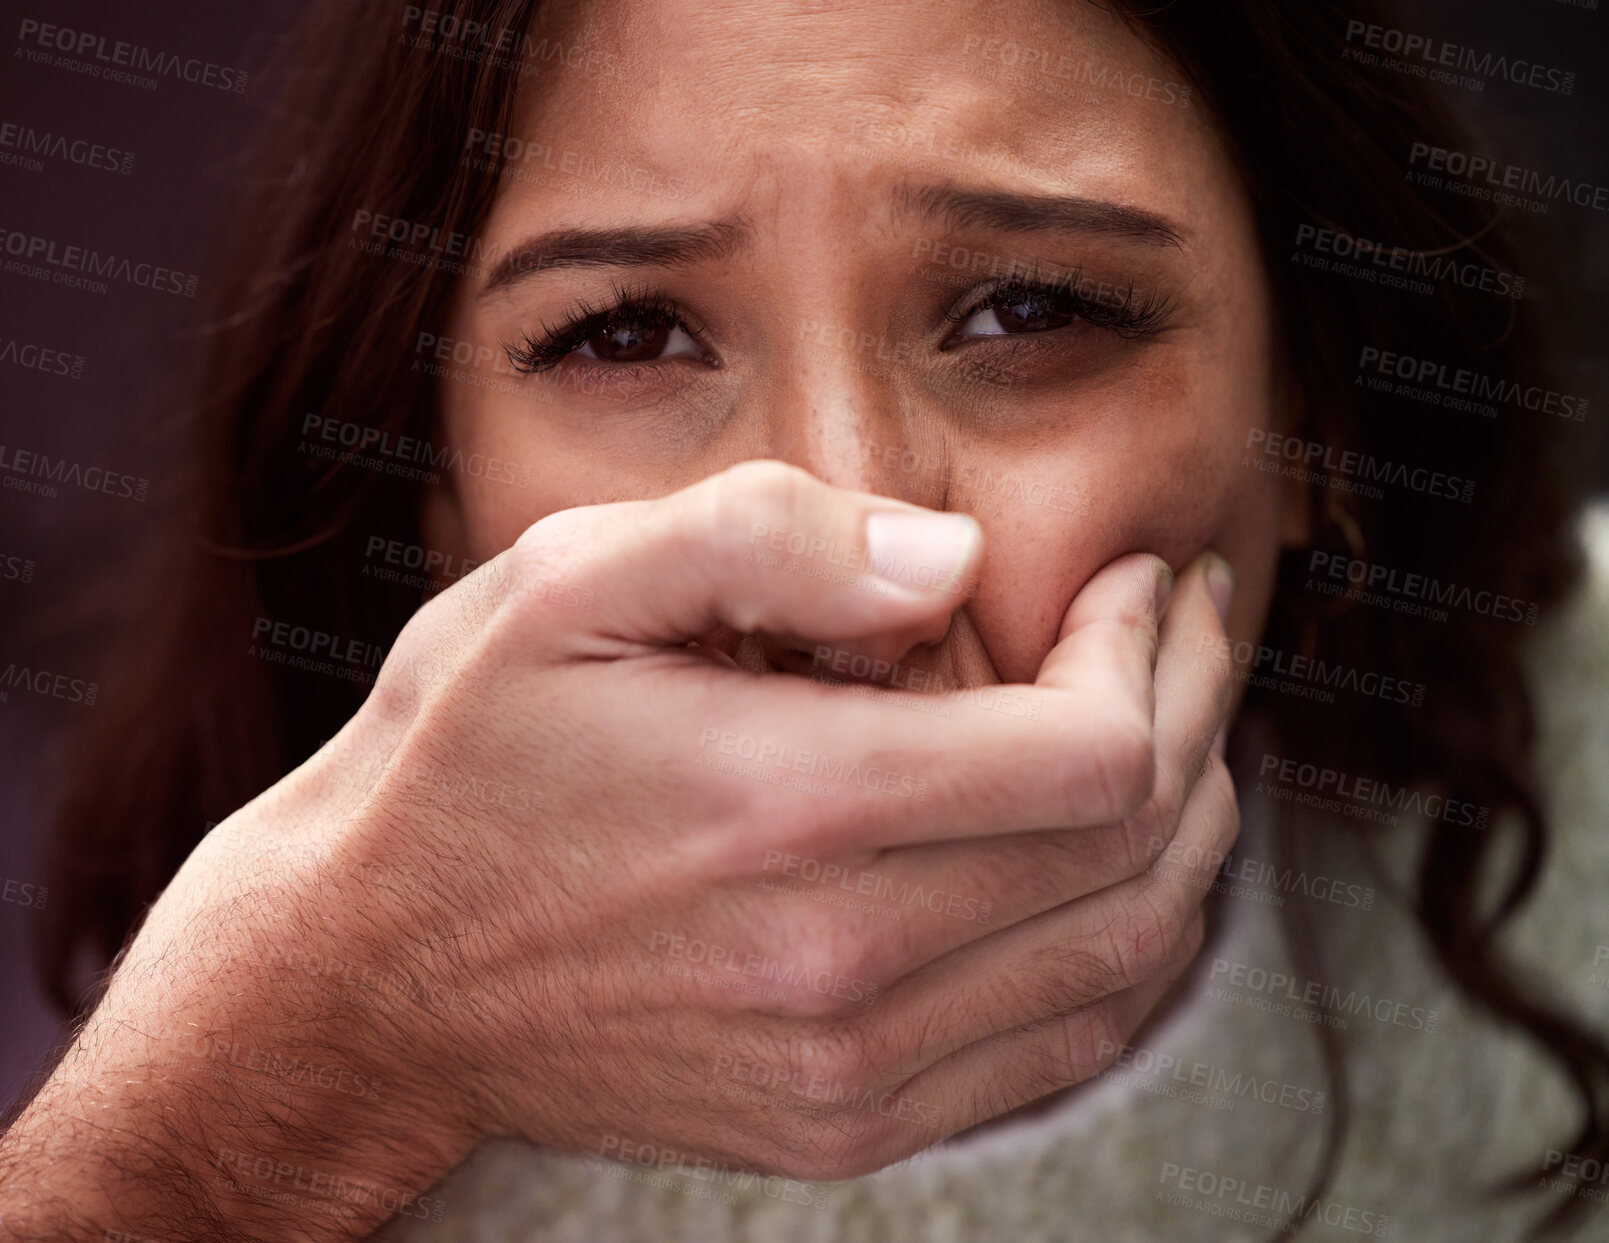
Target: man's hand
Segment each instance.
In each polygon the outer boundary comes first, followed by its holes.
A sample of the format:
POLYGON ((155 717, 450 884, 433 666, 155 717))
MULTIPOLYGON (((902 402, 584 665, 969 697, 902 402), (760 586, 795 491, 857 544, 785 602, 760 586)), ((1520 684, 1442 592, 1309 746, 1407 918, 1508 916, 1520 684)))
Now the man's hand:
POLYGON ((1233 788, 1213 747, 1231 697, 1222 628, 1228 570, 1208 554, 1175 580, 1159 558, 1133 554, 1103 569, 1080 591, 1033 686, 1008 688, 1022 712, 962 696, 941 716, 927 699, 743 672, 701 639, 731 631, 879 653, 939 640, 977 578, 982 538, 971 520, 833 488, 778 462, 743 464, 661 500, 569 509, 534 524, 511 549, 421 609, 399 637, 364 708, 316 756, 208 835, 158 901, 73 1050, 0 1146, 0 1216, 15 1237, 359 1238, 393 1214, 436 1215, 430 1185, 486 1136, 509 1136, 603 1156, 658 1149, 807 1180, 864 1174, 1089 1075, 1133 1032, 1197 949, 1211 866, 1147 870, 1156 838, 1180 843, 1176 857, 1209 860, 1227 854, 1238 827, 1233 788), (822 875, 866 900, 823 901, 822 875))

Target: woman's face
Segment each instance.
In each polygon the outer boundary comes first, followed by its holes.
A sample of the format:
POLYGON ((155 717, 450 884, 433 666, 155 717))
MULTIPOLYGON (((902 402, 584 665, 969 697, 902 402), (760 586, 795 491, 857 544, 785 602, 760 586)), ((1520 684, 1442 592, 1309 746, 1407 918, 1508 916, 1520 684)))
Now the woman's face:
POLYGON ((1032 681, 1071 600, 1096 569, 1128 551, 1154 551, 1178 569, 1207 546, 1227 556, 1239 578, 1230 634, 1250 639, 1261 629, 1281 539, 1300 539, 1301 497, 1243 461, 1249 429, 1282 425, 1269 296, 1249 205, 1221 136, 1178 70, 1112 16, 1084 0, 977 5, 935 0, 853 5, 813 1, 642 0, 622 9, 571 2, 543 6, 509 135, 472 135, 466 158, 508 155, 508 171, 481 233, 485 268, 460 279, 444 335, 491 353, 476 375, 441 380, 442 441, 530 468, 528 488, 462 476, 426 507, 427 540, 474 560, 494 556, 541 516, 566 507, 663 495, 747 458, 784 459, 831 483, 976 516, 987 534, 981 584, 940 643, 910 651, 900 663, 971 684, 1032 681))

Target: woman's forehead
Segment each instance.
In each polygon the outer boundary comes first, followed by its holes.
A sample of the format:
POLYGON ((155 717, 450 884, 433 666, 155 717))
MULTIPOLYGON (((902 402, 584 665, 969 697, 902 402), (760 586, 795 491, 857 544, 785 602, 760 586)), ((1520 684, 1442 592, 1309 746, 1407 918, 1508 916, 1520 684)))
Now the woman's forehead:
POLYGON ((549 199, 578 191, 565 177, 602 160, 676 178, 705 209, 732 205, 733 189, 748 188, 747 210, 763 209, 766 195, 795 197, 814 186, 861 201, 917 174, 1003 188, 1144 203, 1164 215, 1181 217, 1231 171, 1203 104, 1171 63, 1109 11, 1083 0, 975 5, 929 0, 862 5, 752 3, 745 0, 644 0, 619 9, 576 0, 542 10, 521 51, 524 70, 510 130, 558 175, 505 182, 505 193, 541 188, 549 199))

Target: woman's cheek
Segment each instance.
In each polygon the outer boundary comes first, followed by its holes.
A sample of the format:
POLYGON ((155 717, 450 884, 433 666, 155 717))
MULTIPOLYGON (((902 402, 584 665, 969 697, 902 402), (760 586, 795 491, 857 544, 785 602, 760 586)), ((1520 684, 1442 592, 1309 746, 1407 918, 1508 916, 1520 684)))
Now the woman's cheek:
POLYGON ((968 609, 1002 679, 1030 683, 1055 641, 1068 606, 1091 577, 1110 561, 1131 552, 1152 552, 1180 571, 1207 547, 1225 554, 1237 572, 1237 593, 1229 633, 1248 638, 1259 632, 1277 564, 1280 490, 1259 474, 1241 468, 1230 437, 1202 437, 1193 429, 1171 437, 1158 434, 1160 420, 1143 436, 1131 434, 1087 438, 1075 452, 1062 451, 1052 460, 1042 453, 1019 462, 995 461, 979 479, 1035 478, 1054 483, 1057 490, 1011 501, 978 490, 952 489, 948 507, 975 514, 984 528, 987 553, 978 592, 968 609))

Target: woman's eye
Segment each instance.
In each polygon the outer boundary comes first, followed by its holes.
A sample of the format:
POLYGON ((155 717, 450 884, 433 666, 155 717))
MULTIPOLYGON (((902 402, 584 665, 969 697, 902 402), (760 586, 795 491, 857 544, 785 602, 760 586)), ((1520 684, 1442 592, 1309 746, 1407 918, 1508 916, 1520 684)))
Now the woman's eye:
POLYGON ((671 357, 697 355, 701 352, 690 334, 679 324, 665 324, 648 321, 617 321, 590 334, 574 351, 579 356, 601 361, 620 363, 649 362, 671 357))
POLYGON ((1012 335, 1043 332, 1065 327, 1078 318, 1077 311, 1056 295, 1041 293, 1008 294, 975 310, 963 321, 957 332, 958 336, 1012 335))

